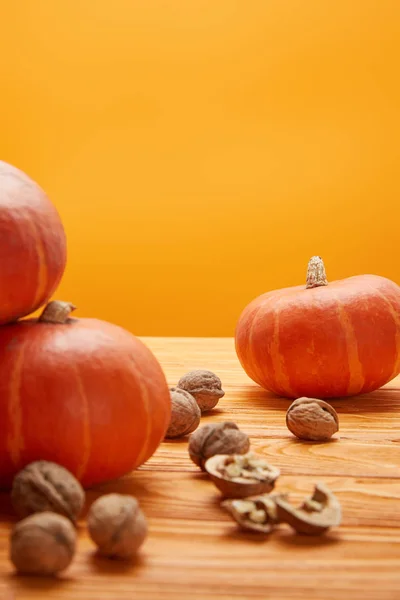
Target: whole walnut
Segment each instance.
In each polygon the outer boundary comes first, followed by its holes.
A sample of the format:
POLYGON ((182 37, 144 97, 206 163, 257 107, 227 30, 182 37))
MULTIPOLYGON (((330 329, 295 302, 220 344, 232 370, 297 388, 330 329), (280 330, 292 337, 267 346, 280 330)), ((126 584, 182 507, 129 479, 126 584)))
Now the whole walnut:
POLYGON ((68 517, 71 521, 75 521, 79 515, 84 505, 85 495, 83 488, 77 480, 67 469, 53 462, 39 460, 29 464, 16 475, 13 481, 11 496, 12 504, 18 516, 24 517, 37 512, 50 511, 58 513, 68 517))
POLYGON ((140 508, 137 500, 133 496, 116 494, 103 495, 93 503, 88 514, 87 523, 90 536, 98 548, 99 553, 105 557, 128 559, 133 557, 145 540, 148 531, 146 518, 140 508))
POLYGON ((61 515, 50 512, 42 512, 30 516, 17 523, 11 533, 10 540, 10 559, 18 572, 25 574, 52 575, 64 570, 68 567, 74 555, 76 546, 76 531, 69 519, 61 515))
POLYGON ((195 399, 199 406, 202 413, 212 409, 216 406, 218 402, 225 394, 221 386, 221 379, 209 370, 195 370, 189 372, 180 379, 177 385, 177 387, 190 393, 195 399))
POLYGON ((289 407, 286 416, 286 421, 288 429, 296 436, 301 439, 315 441, 321 441, 328 440, 332 435, 338 431, 339 427, 338 415, 333 407, 323 400, 312 398, 303 397, 294 401, 289 407))
POLYGON ((207 459, 218 454, 244 454, 248 452, 250 447, 250 440, 246 433, 242 432, 234 422, 223 422, 221 423, 212 423, 204 425, 191 434, 188 448, 190 457, 193 462, 204 470, 204 465, 207 459))
POLYGON ((176 388, 170 388, 171 402, 171 417, 169 426, 165 438, 175 438, 183 436, 193 432, 199 425, 201 417, 201 411, 193 396, 184 390, 176 388))

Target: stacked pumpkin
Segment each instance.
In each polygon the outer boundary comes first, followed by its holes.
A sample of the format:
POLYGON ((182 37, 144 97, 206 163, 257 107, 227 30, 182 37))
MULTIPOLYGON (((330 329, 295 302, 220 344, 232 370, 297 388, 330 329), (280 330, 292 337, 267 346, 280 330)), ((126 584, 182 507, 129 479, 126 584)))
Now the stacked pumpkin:
POLYGON ((47 303, 61 280, 66 264, 66 240, 63 226, 56 210, 42 189, 25 174, 4 162, 0 163, 0 487, 9 487, 15 474, 28 464, 36 460, 53 461, 67 468, 85 487, 121 476, 142 464, 153 454, 164 437, 170 420, 170 394, 164 374, 156 358, 140 340, 116 325, 93 319, 76 319, 71 317, 74 305, 63 302, 49 302, 38 319, 22 319, 47 303))

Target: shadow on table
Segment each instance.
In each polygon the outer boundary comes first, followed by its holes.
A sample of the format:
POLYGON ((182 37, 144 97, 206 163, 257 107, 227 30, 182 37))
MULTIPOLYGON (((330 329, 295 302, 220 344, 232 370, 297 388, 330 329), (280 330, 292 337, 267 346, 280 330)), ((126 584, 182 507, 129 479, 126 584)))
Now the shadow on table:
POLYGON ((131 560, 112 559, 101 556, 98 552, 93 552, 89 558, 92 568, 104 575, 119 575, 128 573, 132 574, 136 570, 143 567, 146 561, 143 556, 139 555, 131 560))
POLYGON ((302 547, 319 547, 317 548, 330 547, 339 544, 341 541, 338 535, 335 531, 331 531, 319 536, 303 535, 293 532, 288 529, 284 531, 279 531, 279 542, 287 546, 299 548, 302 547))
MULTIPOLYGON (((77 577, 69 577, 68 574, 51 577, 29 576, 18 575, 13 573, 8 576, 9 589, 16 593, 16 599, 23 590, 34 590, 42 592, 44 594, 49 593, 48 597, 53 598, 52 591, 55 596, 61 590, 77 580, 77 577)), ((145 566, 145 560, 141 555, 132 560, 122 560, 106 558, 101 556, 96 552, 92 552, 87 555, 88 566, 92 570, 108 577, 125 575, 134 573, 138 568, 145 566)))
POLYGON ((242 530, 233 526, 232 530, 226 533, 222 536, 224 539, 238 542, 242 541, 247 544, 249 542, 257 544, 267 543, 273 540, 284 545, 297 548, 304 547, 316 547, 321 548, 326 547, 330 547, 339 543, 341 539, 333 532, 329 532, 321 536, 310 536, 298 534, 287 529, 284 531, 275 530, 268 534, 262 534, 258 532, 254 532, 242 530))
MULTIPOLYGON (((30 591, 34 590, 43 592, 43 594, 52 592, 56 593, 63 588, 67 587, 76 578, 69 577, 65 575, 50 577, 30 576, 26 576, 14 573, 7 576, 7 577, 10 588, 15 594, 15 598, 19 598, 19 593, 24 590, 28 590, 30 591)), ((52 598, 53 596, 49 595, 48 597, 52 598)))
MULTIPOLYGON (((330 398, 325 400, 333 406, 339 413, 353 413, 400 412, 400 388, 396 387, 385 387, 372 392, 346 398, 330 398)), ((279 397, 269 392, 256 387, 252 387, 245 393, 247 405, 249 409, 268 409, 278 411, 286 412, 294 399, 279 397)))

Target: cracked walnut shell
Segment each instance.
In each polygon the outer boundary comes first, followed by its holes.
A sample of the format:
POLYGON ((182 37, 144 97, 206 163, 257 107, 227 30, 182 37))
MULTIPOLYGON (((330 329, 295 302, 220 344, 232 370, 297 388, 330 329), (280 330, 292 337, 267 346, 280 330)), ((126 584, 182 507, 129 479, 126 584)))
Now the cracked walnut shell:
POLYGON ((288 499, 284 497, 277 497, 275 501, 277 509, 277 517, 279 521, 289 524, 297 533, 308 535, 321 535, 330 528, 340 525, 342 517, 341 505, 336 497, 324 483, 317 483, 314 488, 313 495, 305 499, 300 507, 295 507, 289 503, 288 499))
POLYGON ((280 474, 280 470, 276 467, 271 466, 262 456, 258 456, 251 452, 246 454, 220 455, 216 455, 208 459, 205 464, 205 469, 215 485, 226 498, 245 498, 249 496, 254 496, 270 492, 274 487, 276 481, 280 474))
POLYGON ((262 495, 252 496, 241 499, 233 499, 225 500, 221 503, 221 507, 225 508, 242 529, 266 534, 271 532, 279 523, 277 512, 276 499, 284 496, 276 494, 264 494, 262 495))

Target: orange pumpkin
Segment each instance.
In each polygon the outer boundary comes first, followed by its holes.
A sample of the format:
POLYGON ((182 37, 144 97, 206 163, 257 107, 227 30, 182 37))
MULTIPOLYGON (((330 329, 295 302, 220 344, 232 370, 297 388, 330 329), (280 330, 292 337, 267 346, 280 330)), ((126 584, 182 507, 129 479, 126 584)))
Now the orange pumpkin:
POLYGON ((243 311, 236 328, 236 351, 242 365, 248 376, 264 388, 284 397, 293 398, 304 396, 325 398, 357 395, 377 389, 400 373, 400 287, 391 280, 376 275, 362 275, 327 283, 323 262, 320 257, 313 257, 309 263, 306 285, 271 291, 257 298, 243 311))
POLYGON ((120 477, 143 463, 153 454, 165 435, 170 419, 170 393, 165 377, 157 360, 151 352, 140 340, 121 328, 106 322, 93 319, 70 319, 69 314, 72 306, 66 303, 51 302, 39 320, 26 320, 0 328, 0 486, 8 487, 17 471, 32 461, 39 459, 54 461, 66 467, 86 486, 120 477))
POLYGON ((7 323, 32 312, 44 304, 54 292, 64 272, 66 261, 66 241, 63 227, 57 212, 41 188, 24 173, 8 164, 0 161, 0 324, 7 323))

